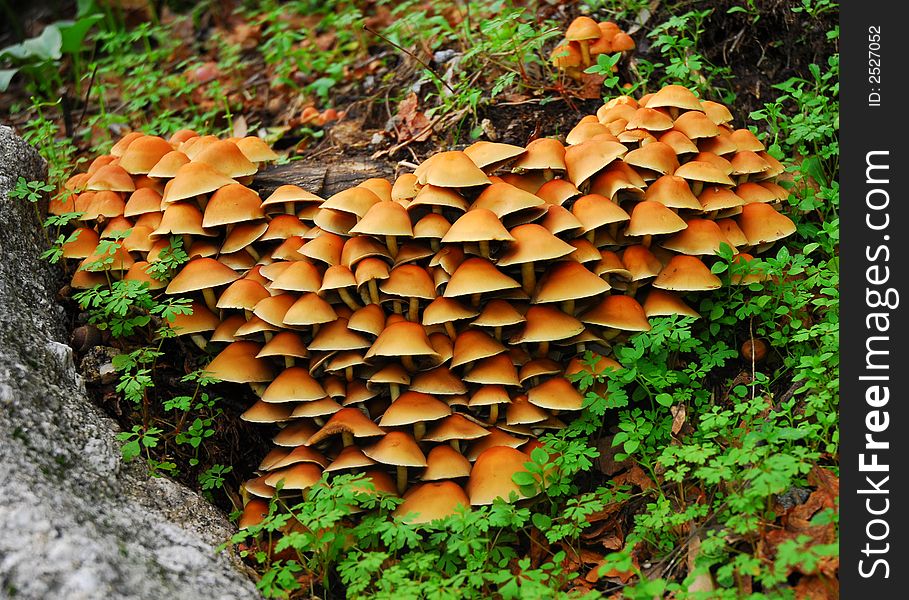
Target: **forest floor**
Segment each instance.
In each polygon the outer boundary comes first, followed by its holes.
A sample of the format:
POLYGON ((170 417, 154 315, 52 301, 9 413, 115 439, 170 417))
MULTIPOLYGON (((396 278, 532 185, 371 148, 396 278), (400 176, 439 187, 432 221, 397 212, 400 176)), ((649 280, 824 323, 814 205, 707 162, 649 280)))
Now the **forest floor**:
MULTIPOLYGON (((762 376, 743 360, 709 368, 703 383, 720 405, 747 404, 739 388, 744 384, 773 399, 768 408, 724 415, 730 424, 704 439, 681 440, 697 418, 693 399, 686 412, 672 414, 637 451, 613 442, 626 425, 644 428, 653 415, 632 405, 609 421, 593 442, 601 457, 575 479, 574 500, 617 477, 635 492, 588 518, 572 565, 561 565, 582 575, 558 582, 565 590, 602 592, 606 598, 836 598, 835 517, 815 518, 835 503, 837 456, 834 323, 837 304, 828 300, 837 270, 837 5, 827 0, 771 0, 745 3, 732 0, 616 0, 513 2, 486 0, 452 3, 428 0, 396 4, 370 0, 299 2, 146 2, 33 3, 0 26, 0 49, 36 37, 62 18, 85 24, 77 40, 71 28, 56 53, 14 59, 0 51, 0 68, 19 68, 0 98, 0 121, 16 128, 50 160, 52 185, 58 185, 132 129, 165 136, 183 127, 221 135, 260 135, 287 156, 276 169, 293 169, 294 163, 338 170, 356 160, 392 175, 408 172, 433 153, 485 140, 524 145, 539 137, 561 137, 609 98, 626 92, 636 97, 677 82, 730 107, 738 127, 753 126, 785 163, 794 186, 789 206, 798 217, 799 237, 775 264, 781 284, 763 313, 737 296, 744 319, 720 333, 704 328, 691 331, 703 347, 666 350, 666 369, 684 370, 686 361, 703 360, 719 341, 736 349, 744 338, 763 337, 774 349, 762 376), (633 37, 637 48, 619 57, 615 83, 596 73, 574 80, 553 67, 548 58, 571 20, 581 14, 612 20, 633 37), (725 460, 710 466, 725 475, 704 475, 689 487, 661 478, 668 445, 690 450, 690 463, 725 460), (691 579, 700 544, 710 531, 724 534, 706 551, 710 592, 698 597, 691 579), (792 461, 773 467, 781 480, 764 481, 747 466, 766 457, 762 444, 792 461), (682 499, 693 493, 716 509, 701 514, 682 499), (776 326, 781 314, 800 321, 792 332, 776 326), (735 523, 733 500, 754 520, 735 523), (754 432, 778 426, 773 437, 752 441, 754 432), (821 248, 809 258, 800 249, 816 242, 821 248), (609 552, 617 556, 602 570, 609 552), (708 438, 721 441, 708 451, 708 438)), ((202 448, 168 442, 149 465, 202 491, 229 513, 242 504, 236 491, 268 449, 270 434, 237 418, 253 397, 216 384, 210 394, 222 397, 217 419, 203 407, 200 416, 207 434, 202 448)), ((178 345, 159 360, 158 392, 180 395, 193 387, 180 378, 198 367, 178 345)), ((90 386, 99 403, 129 431, 144 419, 111 381, 90 386)), ((557 548, 528 526, 515 538, 536 568, 557 548)), ((260 586, 266 594, 308 597, 299 584, 260 586)), ((87 316, 63 291, 74 329, 84 324, 87 316)), ((722 319, 730 314, 709 305, 700 312, 722 319)), ((339 576, 332 566, 319 576, 336 583, 339 576)), ((557 514, 571 501, 553 499, 557 514)))

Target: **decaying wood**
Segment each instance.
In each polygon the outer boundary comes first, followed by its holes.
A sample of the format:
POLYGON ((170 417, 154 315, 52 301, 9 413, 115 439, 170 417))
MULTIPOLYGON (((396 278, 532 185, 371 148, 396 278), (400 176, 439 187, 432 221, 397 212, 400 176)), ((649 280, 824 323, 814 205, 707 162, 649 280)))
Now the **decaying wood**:
POLYGON ((293 184, 321 197, 326 198, 338 192, 356 185, 370 178, 382 177, 392 180, 394 173, 392 165, 387 162, 367 159, 334 159, 326 163, 315 161, 298 161, 283 165, 271 167, 257 174, 253 186, 263 198, 270 194, 280 185, 293 184))

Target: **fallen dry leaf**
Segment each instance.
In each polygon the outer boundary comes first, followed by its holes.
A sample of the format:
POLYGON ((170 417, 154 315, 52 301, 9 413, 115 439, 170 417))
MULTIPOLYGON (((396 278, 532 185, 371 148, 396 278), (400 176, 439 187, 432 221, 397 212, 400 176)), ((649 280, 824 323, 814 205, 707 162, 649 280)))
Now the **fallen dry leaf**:
POLYGON ((639 465, 635 465, 630 469, 614 477, 613 482, 618 485, 630 484, 644 490, 655 488, 656 484, 644 472, 639 465))
POLYGON ((418 142, 426 141, 432 134, 432 128, 429 120, 423 112, 418 110, 418 105, 419 101, 416 93, 413 92, 399 103, 397 117, 398 124, 397 131, 398 141, 401 142, 411 140, 418 142))
POLYGON ((795 593, 797 600, 836 600, 840 598, 839 589, 839 583, 837 578, 816 576, 806 576, 801 578, 795 588, 795 593))
POLYGON ((248 125, 244 115, 240 115, 234 119, 233 123, 233 127, 232 136, 238 138, 242 138, 247 136, 248 130, 248 125))
POLYGON ((640 566, 636 555, 632 555, 632 560, 633 568, 626 571, 621 571, 615 568, 609 570, 601 573, 600 572, 601 567, 606 563, 603 560, 587 573, 585 580, 591 583, 595 583, 604 578, 610 580, 615 583, 627 584, 640 570, 640 566))
POLYGON ((670 411, 673 417, 673 423, 672 421, 671 431, 673 435, 678 434, 686 420, 686 410, 684 405, 678 404, 670 407, 670 411))
POLYGON ((577 92, 577 94, 580 98, 587 99, 600 99, 603 95, 603 84, 605 77, 601 75, 587 74, 583 74, 580 84, 580 88, 577 92))
POLYGON ((615 455, 621 451, 621 447, 613 446, 612 443, 614 436, 608 436, 603 438, 598 442, 597 447, 599 454, 597 461, 597 466, 600 471, 606 475, 611 476, 628 467, 631 465, 631 461, 627 459, 623 461, 615 461, 615 455))
MULTIPOLYGON (((687 591, 690 593, 699 592, 710 592, 715 590, 715 586, 710 572, 704 572, 697 575, 694 580, 688 587, 687 591)), ((699 535, 692 535, 689 541, 687 556, 687 565, 689 573, 695 572, 697 558, 700 554, 701 542, 699 535)))

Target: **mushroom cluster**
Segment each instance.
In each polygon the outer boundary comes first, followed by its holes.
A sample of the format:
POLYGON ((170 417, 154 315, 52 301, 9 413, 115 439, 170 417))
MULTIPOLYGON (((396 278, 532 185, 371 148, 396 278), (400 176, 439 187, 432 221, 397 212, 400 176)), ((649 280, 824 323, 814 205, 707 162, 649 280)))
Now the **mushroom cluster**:
POLYGON ((615 23, 611 21, 597 22, 588 16, 580 16, 572 21, 565 33, 565 39, 550 53, 550 60, 554 66, 564 71, 572 78, 579 79, 582 72, 594 63, 598 55, 628 52, 635 48, 634 40, 615 23))
MULTIPOLYGON (((277 156, 256 138, 224 141, 180 131, 169 140, 140 134, 127 136, 66 186, 79 192, 70 207, 54 206, 54 211, 83 211, 79 237, 64 248, 64 255, 92 266, 98 243, 115 230, 131 230, 103 266, 108 276, 142 280, 165 293, 192 297, 193 314, 175 320, 176 332, 218 352, 206 370, 223 381, 250 385, 259 398, 241 418, 275 427, 274 448, 262 459, 257 476, 243 484, 248 502, 242 527, 258 521, 280 481, 282 495, 301 494, 327 473, 365 473, 378 492, 403 495, 398 513, 423 522, 452 513, 459 506, 482 505, 522 492, 511 476, 522 470, 542 431, 560 429, 584 401, 567 377, 586 368, 580 357, 587 350, 595 351, 595 369, 621 368, 607 353, 613 340, 650 328, 649 318, 677 314, 698 317, 684 295, 718 288, 722 283, 709 267, 722 243, 736 250, 741 261, 795 231, 793 223, 776 209, 788 193, 774 181, 784 170, 749 129, 735 129, 726 106, 698 99, 688 88, 671 85, 639 99, 616 97, 576 125, 565 141, 542 137, 524 147, 480 141, 461 151, 440 152, 394 180, 371 179, 324 199, 293 185, 282 185, 264 199, 246 185, 259 166, 277 156), (166 286, 144 271, 168 246, 171 236, 182 236, 190 259, 166 286)), ((75 288, 106 282, 105 273, 81 268, 72 279, 75 288)), ((733 283, 761 279, 755 273, 733 283)))

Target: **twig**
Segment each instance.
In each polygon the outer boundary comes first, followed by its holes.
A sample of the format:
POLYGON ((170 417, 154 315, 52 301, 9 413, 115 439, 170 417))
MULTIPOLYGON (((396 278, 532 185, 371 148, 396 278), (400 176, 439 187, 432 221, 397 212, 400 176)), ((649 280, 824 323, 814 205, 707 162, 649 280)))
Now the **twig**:
MULTIPOLYGON (((80 127, 86 114, 89 104, 90 97, 98 67, 97 63, 95 62, 83 102, 83 108, 75 127, 77 129, 80 127)), ((91 60, 94 61, 94 57, 97 44, 93 47, 91 60)))
POLYGON ((455 89, 437 74, 434 69, 418 57, 412 52, 402 47, 380 33, 377 32, 364 25, 364 29, 375 35, 415 60, 427 70, 440 82, 448 88, 451 93, 456 93, 455 89))

